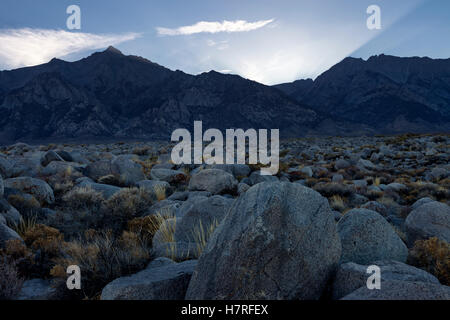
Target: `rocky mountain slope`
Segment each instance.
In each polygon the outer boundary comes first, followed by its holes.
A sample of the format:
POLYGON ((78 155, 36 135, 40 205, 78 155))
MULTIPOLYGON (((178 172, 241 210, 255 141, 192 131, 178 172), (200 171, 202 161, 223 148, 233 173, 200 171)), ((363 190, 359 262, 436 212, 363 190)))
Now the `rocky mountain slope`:
POLYGON ((381 133, 444 131, 450 130, 450 59, 410 58, 402 58, 384 55, 370 57, 367 61, 348 57, 318 77, 315 81, 309 80, 301 80, 290 83, 278 85, 276 87, 300 102, 305 104, 317 111, 327 114, 337 122, 351 123, 365 127, 369 131, 381 133))
POLYGON ((382 55, 372 57, 366 61, 348 57, 314 80, 300 80, 271 87, 233 75, 226 75, 213 71, 195 76, 178 71, 173 71, 140 57, 123 55, 119 50, 112 47, 73 63, 55 59, 43 65, 0 72, 0 143, 9 143, 20 140, 25 141, 60 140, 93 138, 104 139, 158 139, 169 140, 172 131, 178 128, 191 129, 195 120, 202 120, 205 128, 217 128, 223 130, 229 128, 279 128, 283 137, 298 137, 308 135, 352 135, 412 132, 450 132, 450 59, 444 60, 424 58, 401 58, 382 55))
POLYGON ((204 127, 221 129, 232 128, 283 128, 284 135, 296 135, 306 128, 312 128, 319 118, 315 112, 304 107, 278 90, 234 75, 225 75, 213 71, 195 76, 186 74, 180 71, 172 71, 140 57, 124 55, 115 48, 110 47, 106 51, 97 53, 79 61, 71 63, 56 59, 39 66, 0 72, 0 136, 2 141, 13 141, 19 139, 30 139, 88 137, 118 137, 157 138, 170 139, 170 134, 175 128, 192 128, 194 120, 203 120, 204 127))

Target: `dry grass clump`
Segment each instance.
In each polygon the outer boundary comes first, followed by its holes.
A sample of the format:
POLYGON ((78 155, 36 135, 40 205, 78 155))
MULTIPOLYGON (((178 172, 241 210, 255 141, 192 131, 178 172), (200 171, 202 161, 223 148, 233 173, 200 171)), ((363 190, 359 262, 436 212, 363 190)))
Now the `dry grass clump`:
POLYGON ((22 287, 24 279, 20 276, 14 261, 11 261, 5 257, 0 256, 0 300, 11 300, 16 299, 22 287))
POLYGON ((98 211, 100 208, 104 200, 103 194, 100 192, 94 190, 90 187, 78 187, 73 189, 64 195, 62 199, 66 207, 75 210, 81 210, 98 211))
POLYGON ((195 252, 197 259, 201 255, 208 241, 215 230, 218 227, 219 223, 215 218, 210 224, 203 226, 203 224, 201 220, 200 220, 198 225, 194 227, 194 229, 192 232, 193 239, 196 245, 196 252, 195 252))
POLYGON ((135 147, 132 152, 132 153, 136 155, 143 156, 148 155, 149 151, 150 151, 150 147, 146 146, 141 146, 143 147, 135 147))
POLYGON ((421 198, 428 197, 435 199, 438 201, 450 199, 450 185, 446 184, 445 185, 441 184, 437 184, 425 182, 419 180, 415 182, 407 184, 409 192, 408 201, 412 203, 417 200, 421 198))
POLYGON ((69 265, 78 265, 83 272, 82 285, 82 294, 88 298, 94 298, 98 296, 106 284, 119 277, 138 272, 144 268, 150 259, 149 250, 145 243, 135 232, 124 231, 120 237, 116 236, 110 231, 98 232, 94 230, 87 230, 83 237, 78 240, 66 243, 62 251, 61 256, 55 259, 56 264, 51 271, 51 275, 56 278, 59 287, 64 288, 67 276, 65 271, 69 265))
POLYGON ((150 158, 144 161, 136 159, 133 159, 133 161, 141 165, 142 166, 142 170, 144 174, 146 177, 150 177, 152 166, 156 163, 157 159, 153 158, 150 158))
POLYGON ((157 201, 161 201, 166 199, 166 188, 161 185, 155 185, 153 188, 154 193, 157 201))
POLYGON ((352 193, 352 189, 347 186, 343 184, 335 183, 318 183, 314 185, 313 189, 320 193, 322 195, 326 197, 331 197, 334 195, 338 195, 342 197, 346 197, 351 195, 352 193))
POLYGON ((344 212, 346 208, 345 202, 344 201, 342 197, 338 195, 333 195, 329 200, 330 206, 332 209, 340 212, 344 212))
MULTIPOLYGON (((158 231, 165 220, 174 218, 173 215, 166 213, 156 213, 158 214, 148 216, 135 218, 129 221, 128 222, 128 229, 129 231, 139 235, 141 239, 143 239, 151 247, 152 240, 157 231, 158 231)), ((172 240, 173 235, 169 236, 166 237, 172 240)), ((166 232, 170 234, 169 230, 166 232)))
POLYGON ((416 241, 413 248, 409 253, 410 254, 408 258, 410 264, 414 265, 436 276, 442 284, 449 286, 450 284, 450 244, 435 237, 427 240, 420 240, 416 241))
POLYGON ((108 213, 114 216, 124 218, 128 220, 140 215, 144 213, 153 203, 151 194, 143 188, 124 188, 112 196, 112 197, 105 201, 105 207, 108 213))
POLYGON ((22 237, 27 247, 41 252, 41 256, 53 257, 58 255, 60 251, 61 247, 64 242, 64 238, 62 234, 57 229, 41 224, 37 224, 29 228, 23 233, 22 237))
POLYGON ((55 197, 58 198, 73 188, 75 180, 83 176, 80 172, 76 170, 71 166, 67 166, 65 170, 53 175, 41 178, 46 181, 52 188, 55 194, 55 197))
POLYGON ((5 248, 0 251, 0 257, 5 256, 15 261, 20 273, 29 277, 33 277, 44 278, 49 276, 49 271, 54 264, 53 260, 60 255, 61 249, 65 244, 63 236, 57 229, 41 224, 37 224, 31 220, 26 220, 21 222, 16 228, 17 231, 21 236, 24 241, 16 240, 6 241, 5 248))
POLYGON ((111 174, 104 176, 98 178, 97 182, 101 184, 104 184, 117 186, 121 186, 123 185, 123 181, 121 181, 121 179, 115 175, 111 174))
POLYGON ((32 196, 30 195, 24 196, 17 194, 13 194, 8 196, 8 201, 10 205, 11 205, 18 210, 21 214, 25 216, 29 216, 36 212, 41 206, 38 200, 32 196))

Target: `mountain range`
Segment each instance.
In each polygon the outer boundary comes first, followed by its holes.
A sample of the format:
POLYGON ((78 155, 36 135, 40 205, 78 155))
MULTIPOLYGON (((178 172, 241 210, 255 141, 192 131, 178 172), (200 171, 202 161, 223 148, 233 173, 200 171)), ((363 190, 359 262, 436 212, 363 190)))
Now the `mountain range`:
POLYGON ((366 61, 348 57, 314 80, 301 80, 291 83, 269 86, 245 79, 237 75, 223 74, 213 71, 196 75, 190 75, 178 70, 173 71, 140 57, 125 55, 113 47, 72 63, 57 59, 41 65, 0 72, 0 143, 7 144, 16 141, 38 141, 57 139, 169 139, 172 131, 178 128, 192 129, 195 120, 203 120, 203 128, 217 128, 222 130, 230 128, 279 128, 283 137, 297 137, 311 135, 355 135, 384 133, 450 131, 450 59, 402 58, 382 55, 372 57, 366 61))

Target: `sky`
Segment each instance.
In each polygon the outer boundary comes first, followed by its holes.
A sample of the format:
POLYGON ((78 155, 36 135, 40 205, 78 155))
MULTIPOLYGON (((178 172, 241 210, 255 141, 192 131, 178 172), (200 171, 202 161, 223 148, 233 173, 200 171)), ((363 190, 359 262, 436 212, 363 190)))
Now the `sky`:
POLYGON ((0 5, 0 71, 45 63, 55 57, 69 61, 77 60, 112 45, 126 54, 139 55, 173 70, 181 70, 192 75, 212 70, 234 74, 269 85, 307 78, 315 78, 347 56, 366 58, 382 53, 400 56, 427 56, 435 58, 450 58, 450 1, 444 0, 226 0, 167 0, 163 1, 143 0, 80 0, 1 0, 0 5), (80 29, 69 30, 66 22, 70 15, 66 11, 71 4, 80 7, 80 29), (377 5, 380 9, 381 29, 371 29, 367 28, 367 19, 372 15, 366 11, 370 5, 377 5))

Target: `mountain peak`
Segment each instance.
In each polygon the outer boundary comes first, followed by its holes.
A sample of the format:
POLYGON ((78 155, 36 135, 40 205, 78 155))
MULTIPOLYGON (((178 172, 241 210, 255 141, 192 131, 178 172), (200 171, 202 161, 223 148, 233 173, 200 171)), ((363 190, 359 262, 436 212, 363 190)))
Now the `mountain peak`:
POLYGON ((123 53, 119 50, 116 48, 112 46, 110 46, 103 52, 107 52, 117 54, 123 55, 123 53))

